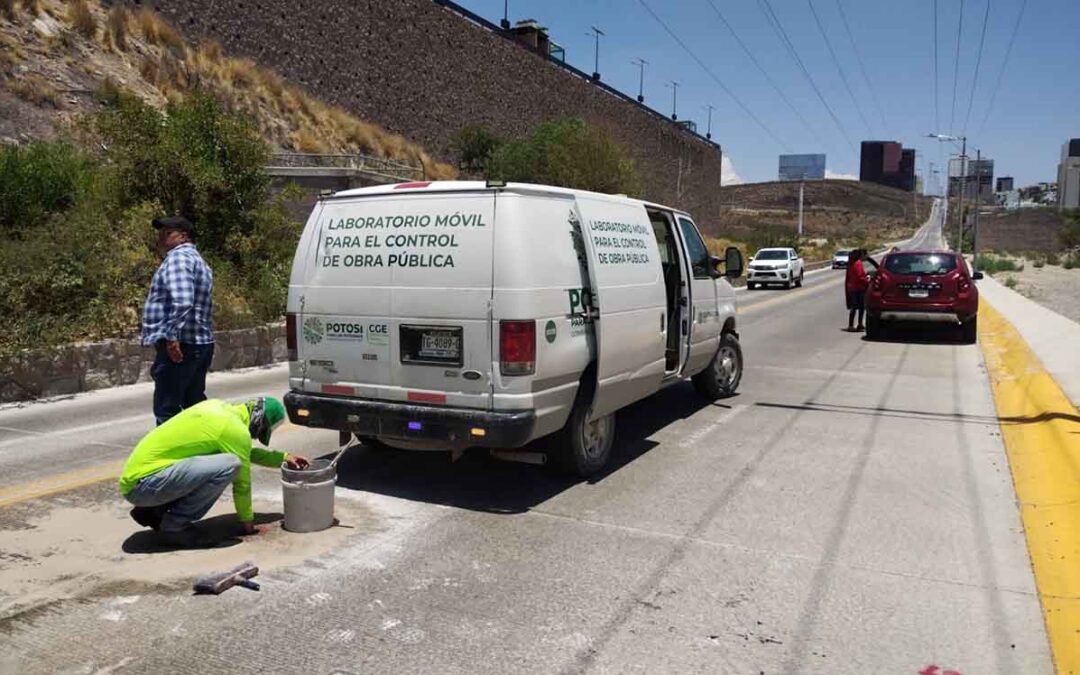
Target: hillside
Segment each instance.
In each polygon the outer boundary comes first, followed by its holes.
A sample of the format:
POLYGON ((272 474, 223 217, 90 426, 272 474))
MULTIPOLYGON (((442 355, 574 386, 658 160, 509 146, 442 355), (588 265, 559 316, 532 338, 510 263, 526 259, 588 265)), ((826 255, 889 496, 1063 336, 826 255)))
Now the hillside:
MULTIPOLYGON (((833 241, 854 244, 862 240, 881 242, 908 234, 927 216, 932 199, 889 187, 855 181, 828 180, 806 182, 804 194, 804 233, 806 237, 828 239, 833 241)), ((727 186, 718 189, 725 208, 717 218, 705 220, 705 228, 712 237, 742 238, 760 227, 795 228, 797 223, 799 184, 792 182, 765 182, 727 186)))
POLYGON ((328 106, 274 72, 247 59, 228 57, 217 43, 190 44, 177 30, 150 9, 107 8, 98 0, 0 0, 0 142, 19 142, 72 134, 83 114, 100 109, 102 101, 123 90, 158 108, 197 92, 211 93, 231 110, 243 113, 256 124, 262 135, 275 149, 303 152, 363 153, 424 166, 430 178, 450 178, 457 174, 453 167, 433 161, 422 146, 351 115, 340 107, 328 106))

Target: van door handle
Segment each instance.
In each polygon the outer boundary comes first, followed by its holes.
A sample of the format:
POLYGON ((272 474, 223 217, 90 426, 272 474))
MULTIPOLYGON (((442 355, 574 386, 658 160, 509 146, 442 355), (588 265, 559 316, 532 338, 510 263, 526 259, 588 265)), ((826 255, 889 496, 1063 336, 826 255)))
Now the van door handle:
POLYGON ((683 307, 687 306, 687 300, 686 296, 680 296, 679 301, 679 305, 683 307))
POLYGON ((665 332, 665 320, 664 322, 665 314, 661 312, 660 321, 660 332, 663 333, 665 332))

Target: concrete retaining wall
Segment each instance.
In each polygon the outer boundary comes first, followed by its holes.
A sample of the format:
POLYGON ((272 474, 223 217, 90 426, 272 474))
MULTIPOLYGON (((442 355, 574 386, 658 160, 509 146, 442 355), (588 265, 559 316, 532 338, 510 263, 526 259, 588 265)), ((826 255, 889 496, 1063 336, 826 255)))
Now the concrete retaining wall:
MULTIPOLYGON (((113 0, 130 4, 150 4, 193 40, 213 39, 231 55, 248 57, 275 70, 328 103, 339 105, 360 117, 422 144, 433 156, 446 157, 450 139, 465 125, 482 125, 497 134, 512 137, 528 133, 542 121, 578 116, 610 132, 636 159, 647 199, 686 209, 700 221, 719 219, 722 205, 717 190, 720 185, 721 150, 652 111, 621 98, 432 0, 315 0, 305 3, 276 0, 225 2, 213 0, 113 0)), ((571 62, 589 62, 590 55, 575 54, 571 62)))
MULTIPOLYGON (((150 381, 149 369, 154 359, 154 349, 142 347, 137 338, 93 343, 83 343, 47 350, 25 352, 9 360, 0 361, 0 403, 71 394, 91 390, 150 381)), ((263 365, 286 360, 287 354, 284 324, 273 324, 250 329, 217 332, 212 370, 217 371, 263 365)))

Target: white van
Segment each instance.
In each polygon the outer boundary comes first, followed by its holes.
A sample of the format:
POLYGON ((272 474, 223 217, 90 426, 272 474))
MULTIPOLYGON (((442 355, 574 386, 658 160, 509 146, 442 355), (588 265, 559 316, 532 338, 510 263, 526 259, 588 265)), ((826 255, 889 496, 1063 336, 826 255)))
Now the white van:
POLYGON ((725 261, 710 256, 689 214, 630 198, 538 185, 454 181, 406 183, 344 191, 318 201, 298 245, 289 286, 287 319, 291 390, 284 399, 293 424, 341 430, 343 443, 351 435, 403 448, 452 450, 481 446, 504 458, 540 462, 549 459, 562 469, 585 477, 600 470, 608 460, 614 437, 614 412, 669 385, 691 377, 699 392, 713 399, 733 394, 742 376, 742 356, 737 336, 735 293, 718 266, 731 278, 741 275, 743 262, 738 249, 728 248, 725 261), (543 453, 513 451, 536 439, 557 433, 543 453))

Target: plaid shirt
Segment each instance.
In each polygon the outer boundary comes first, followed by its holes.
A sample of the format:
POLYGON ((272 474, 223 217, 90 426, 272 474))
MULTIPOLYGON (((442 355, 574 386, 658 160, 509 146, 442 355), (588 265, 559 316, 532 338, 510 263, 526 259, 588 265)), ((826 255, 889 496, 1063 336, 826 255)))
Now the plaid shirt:
POLYGON ((153 345, 160 340, 175 340, 182 343, 209 344, 214 342, 212 327, 212 293, 213 283, 211 270, 191 243, 185 243, 171 250, 155 272, 143 311, 141 338, 144 345, 153 345))

